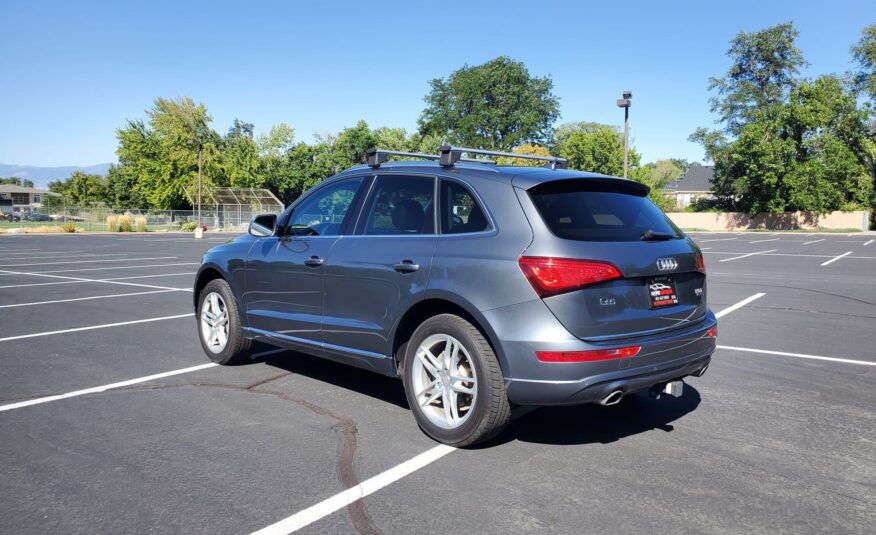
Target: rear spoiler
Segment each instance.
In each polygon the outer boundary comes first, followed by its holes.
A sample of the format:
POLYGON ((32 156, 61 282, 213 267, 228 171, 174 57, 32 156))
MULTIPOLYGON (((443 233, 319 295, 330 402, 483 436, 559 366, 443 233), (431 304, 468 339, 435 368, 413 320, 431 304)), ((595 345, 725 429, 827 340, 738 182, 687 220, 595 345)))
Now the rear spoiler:
POLYGON ((534 190, 558 192, 571 191, 592 191, 620 193, 644 197, 651 191, 649 186, 632 180, 602 175, 556 177, 551 180, 537 181, 531 180, 530 177, 514 177, 512 185, 529 191, 534 190), (524 180, 518 180, 518 178, 524 178, 524 180))

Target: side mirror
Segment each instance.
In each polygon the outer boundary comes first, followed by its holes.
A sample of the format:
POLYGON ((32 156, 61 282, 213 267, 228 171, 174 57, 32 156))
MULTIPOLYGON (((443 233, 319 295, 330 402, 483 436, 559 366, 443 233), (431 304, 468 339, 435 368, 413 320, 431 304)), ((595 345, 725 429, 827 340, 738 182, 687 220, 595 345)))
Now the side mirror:
POLYGON ((248 229, 249 234, 256 237, 267 237, 273 235, 277 222, 277 214, 264 214, 255 217, 250 223, 248 229))

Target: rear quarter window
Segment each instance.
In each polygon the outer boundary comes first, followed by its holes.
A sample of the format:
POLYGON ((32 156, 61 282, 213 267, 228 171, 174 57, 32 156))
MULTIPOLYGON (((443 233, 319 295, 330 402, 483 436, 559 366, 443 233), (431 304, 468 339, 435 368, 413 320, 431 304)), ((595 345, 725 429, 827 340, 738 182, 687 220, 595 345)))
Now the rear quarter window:
POLYGON ((647 230, 682 238, 681 232, 648 198, 631 191, 621 183, 617 185, 603 182, 588 184, 587 180, 549 182, 536 186, 529 190, 530 197, 543 220, 552 232, 560 238, 581 241, 638 241, 647 230))

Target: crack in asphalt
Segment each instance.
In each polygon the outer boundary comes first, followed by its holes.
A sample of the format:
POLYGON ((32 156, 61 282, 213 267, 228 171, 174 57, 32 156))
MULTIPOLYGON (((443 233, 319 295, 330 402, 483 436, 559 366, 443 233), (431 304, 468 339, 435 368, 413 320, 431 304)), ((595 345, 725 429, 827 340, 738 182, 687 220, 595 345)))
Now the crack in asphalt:
MULTIPOLYGON (((336 423, 330 427, 339 437, 337 470, 339 478, 343 486, 348 489, 359 485, 360 481, 355 466, 355 460, 358 444, 358 430, 356 422, 352 418, 335 412, 310 401, 275 390, 261 390, 257 388, 295 373, 284 372, 245 386, 216 383, 190 383, 174 385, 141 385, 111 390, 106 392, 117 391, 156 390, 173 388, 190 387, 224 388, 257 394, 273 396, 305 408, 318 415, 333 419, 336 423)), ((362 535, 382 535, 373 523, 364 506, 364 500, 360 499, 348 504, 347 509, 354 528, 362 535)))

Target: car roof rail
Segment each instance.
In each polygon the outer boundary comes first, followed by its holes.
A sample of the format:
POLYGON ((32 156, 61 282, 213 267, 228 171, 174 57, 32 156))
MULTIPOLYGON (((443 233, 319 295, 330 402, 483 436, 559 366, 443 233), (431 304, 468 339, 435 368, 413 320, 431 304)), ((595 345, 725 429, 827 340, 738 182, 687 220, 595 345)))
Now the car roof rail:
POLYGON ((567 169, 568 163, 567 159, 551 156, 545 156, 529 154, 522 154, 460 147, 456 147, 449 145, 443 145, 440 149, 440 157, 439 161, 440 165, 447 167, 453 166, 458 161, 483 161, 462 158, 462 154, 491 156, 546 161, 545 167, 553 170, 558 169, 567 169))
MULTIPOLYGON (((437 161, 441 159, 440 155, 399 151, 393 151, 374 148, 366 150, 366 164, 373 168, 378 168, 381 164, 386 162, 389 156, 405 156, 411 158, 423 159, 437 161)), ((463 158, 458 158, 458 161, 476 163, 495 164, 495 161, 487 159, 463 158)))

